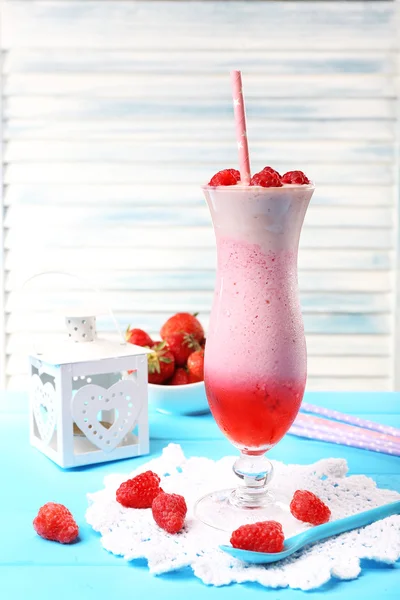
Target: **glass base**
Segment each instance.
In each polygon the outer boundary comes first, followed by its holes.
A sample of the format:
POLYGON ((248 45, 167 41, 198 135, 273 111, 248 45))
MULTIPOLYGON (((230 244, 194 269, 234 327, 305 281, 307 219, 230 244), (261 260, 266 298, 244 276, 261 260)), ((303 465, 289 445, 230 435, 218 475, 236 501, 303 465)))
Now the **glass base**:
POLYGON ((246 507, 240 506, 241 502, 240 497, 240 488, 238 489, 227 489, 213 492, 204 496, 197 501, 194 509, 195 517, 205 524, 219 530, 224 531, 231 532, 243 525, 250 524, 261 521, 274 520, 281 522, 290 514, 289 505, 284 499, 270 493, 264 494, 261 505, 259 504, 253 507, 246 507))

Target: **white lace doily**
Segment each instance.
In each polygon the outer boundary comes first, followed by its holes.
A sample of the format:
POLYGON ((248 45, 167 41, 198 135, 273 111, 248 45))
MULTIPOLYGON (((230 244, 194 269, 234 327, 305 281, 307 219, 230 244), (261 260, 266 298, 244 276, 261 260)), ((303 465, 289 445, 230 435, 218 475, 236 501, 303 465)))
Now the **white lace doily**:
MULTIPOLYGON (((183 494, 189 507, 185 529, 178 535, 167 534, 155 524, 150 509, 140 510, 125 508, 115 501, 115 493, 120 484, 127 479, 127 475, 110 475, 105 478, 103 490, 88 495, 89 505, 86 515, 87 522, 102 535, 102 543, 105 549, 128 560, 143 558, 147 559, 150 572, 155 575, 191 566, 195 576, 207 584, 219 586, 237 582, 254 582, 274 588, 287 587, 307 590, 319 587, 333 577, 341 579, 355 579, 360 573, 360 559, 368 559, 391 564, 400 558, 400 516, 392 516, 362 529, 349 532, 310 547, 283 561, 266 566, 248 565, 219 550, 219 543, 229 543, 229 534, 212 529, 193 518, 193 505, 198 498, 211 491, 235 486, 237 477, 232 473, 232 464, 236 457, 227 457, 217 461, 199 457, 186 459, 180 446, 172 444, 165 448, 161 457, 150 461, 131 473, 129 478, 149 469, 161 476, 161 487, 167 492, 183 494)), ((296 489, 307 489, 314 492, 330 506, 333 520, 400 499, 398 492, 377 488, 374 480, 362 475, 347 476, 347 462, 341 459, 325 459, 311 465, 287 465, 274 461, 275 472, 271 486, 290 499, 296 489)), ((288 513, 282 525, 287 538, 309 527, 295 519, 288 513)))

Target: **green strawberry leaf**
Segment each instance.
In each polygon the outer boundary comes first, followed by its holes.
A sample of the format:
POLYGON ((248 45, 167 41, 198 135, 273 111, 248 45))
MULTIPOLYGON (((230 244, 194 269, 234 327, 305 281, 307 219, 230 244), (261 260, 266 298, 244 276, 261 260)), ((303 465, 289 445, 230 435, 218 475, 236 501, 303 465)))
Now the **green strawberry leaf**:
POLYGON ((159 359, 160 362, 167 363, 167 364, 172 362, 172 359, 167 357, 161 356, 159 359))
POLYGON ((183 344, 187 345, 189 348, 193 348, 195 350, 199 350, 201 347, 199 343, 196 339, 192 334, 186 334, 183 341, 183 344))
POLYGON ((164 349, 166 347, 166 343, 167 342, 163 341, 161 342, 153 348, 157 351, 164 349))
POLYGON ((149 355, 148 356, 148 369, 151 374, 156 373, 154 372, 160 373, 161 371, 159 360, 158 356, 154 353, 153 353, 149 355))

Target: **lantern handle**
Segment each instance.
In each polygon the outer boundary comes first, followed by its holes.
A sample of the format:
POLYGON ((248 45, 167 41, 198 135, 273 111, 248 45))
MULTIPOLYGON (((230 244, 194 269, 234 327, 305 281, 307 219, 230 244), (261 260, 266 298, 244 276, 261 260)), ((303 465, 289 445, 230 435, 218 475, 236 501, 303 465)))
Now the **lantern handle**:
POLYGON ((78 281, 90 290, 94 292, 104 300, 104 304, 106 308, 108 313, 112 320, 116 330, 121 340, 121 345, 128 345, 119 325, 114 313, 111 308, 105 300, 104 296, 104 292, 100 290, 92 285, 88 283, 88 281, 77 275, 66 271, 56 270, 51 271, 43 271, 39 273, 34 274, 24 281, 20 289, 20 292, 32 281, 42 276, 51 275, 57 275, 66 276, 74 279, 78 281))

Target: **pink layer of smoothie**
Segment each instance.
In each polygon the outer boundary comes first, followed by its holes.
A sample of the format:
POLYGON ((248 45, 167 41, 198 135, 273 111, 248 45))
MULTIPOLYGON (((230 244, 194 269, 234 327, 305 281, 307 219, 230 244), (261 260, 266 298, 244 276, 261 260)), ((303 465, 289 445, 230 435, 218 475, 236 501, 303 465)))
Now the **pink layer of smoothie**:
POLYGON ((284 436, 295 418, 300 406, 306 382, 306 351, 302 318, 297 292, 297 250, 280 249, 276 252, 262 249, 260 245, 224 236, 220 232, 217 236, 218 256, 218 276, 208 336, 205 363, 205 383, 211 410, 220 428, 231 441, 240 448, 255 451, 272 447, 284 436))

